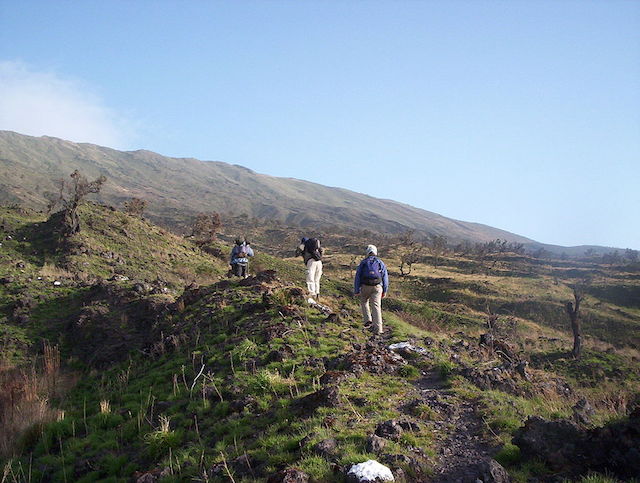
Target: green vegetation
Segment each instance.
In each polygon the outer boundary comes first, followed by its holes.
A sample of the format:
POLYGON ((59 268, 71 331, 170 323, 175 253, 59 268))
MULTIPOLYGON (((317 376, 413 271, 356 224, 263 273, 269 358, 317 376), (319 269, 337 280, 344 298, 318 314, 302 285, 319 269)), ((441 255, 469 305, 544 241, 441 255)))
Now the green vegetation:
MULTIPOLYGON (((559 280, 556 268, 523 257, 498 263, 490 271, 473 269, 473 260, 442 255, 438 269, 415 263, 410 276, 400 277, 395 251, 383 255, 391 271, 392 291, 382 304, 387 332, 382 342, 371 339, 362 327, 357 300, 351 296, 351 254, 333 252, 329 237, 321 302, 336 311, 331 318, 306 304, 303 290, 304 268, 300 261, 268 255, 264 233, 249 272, 262 275, 242 281, 225 277, 227 246, 216 240, 202 247, 140 219, 93 203, 80 207, 82 230, 63 244, 55 238, 54 220, 27 210, 2 208, 0 308, 1 389, 17 388, 33 397, 17 401, 0 396, 1 422, 17 436, 0 440, 2 461, 8 481, 128 481, 149 471, 166 481, 260 481, 284 468, 298 467, 317 481, 342 481, 342 466, 388 456, 411 478, 419 479, 437 469, 449 437, 467 426, 448 422, 453 416, 467 418, 478 426, 478 434, 517 481, 550 473, 541 463, 527 460, 510 440, 529 415, 553 420, 570 417, 578 397, 587 397, 594 409, 593 425, 623 417, 640 391, 636 330, 640 321, 632 303, 614 298, 636 293, 626 272, 598 267, 600 291, 591 291, 584 303, 585 350, 581 359, 570 358, 571 340, 563 304, 570 299, 573 276, 559 280), (380 452, 372 452, 366 439, 386 420, 402 421, 406 428, 380 452), (402 363, 376 362, 387 356, 386 344, 409 341, 422 351, 403 353, 402 363), (528 361, 527 379, 503 368, 511 357, 528 361), (504 345, 491 348, 477 344, 491 319, 493 337, 504 345), (314 400, 327 387, 337 388, 337 399, 314 400), (320 451, 316 445, 327 440, 336 441, 332 450, 320 451), (503 374, 485 388, 487 373, 503 374), (618 328, 605 334, 602 322, 618 328), (625 290, 615 290, 624 279, 625 290)), ((605 476, 584 475, 582 481, 616 481, 605 476)), ((573 270, 596 270, 576 262, 573 270)))

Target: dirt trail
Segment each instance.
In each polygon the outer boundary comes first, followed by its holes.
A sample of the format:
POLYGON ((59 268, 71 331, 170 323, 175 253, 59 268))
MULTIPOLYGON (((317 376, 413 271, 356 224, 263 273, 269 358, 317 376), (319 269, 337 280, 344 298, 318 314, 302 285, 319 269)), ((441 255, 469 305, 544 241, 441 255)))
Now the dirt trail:
POLYGON ((432 482, 475 482, 478 474, 477 465, 492 455, 493 446, 486 441, 484 421, 476 412, 474 403, 460 398, 447 390, 444 382, 437 372, 432 371, 416 383, 421 399, 439 415, 425 423, 433 432, 437 449, 436 464, 432 482))

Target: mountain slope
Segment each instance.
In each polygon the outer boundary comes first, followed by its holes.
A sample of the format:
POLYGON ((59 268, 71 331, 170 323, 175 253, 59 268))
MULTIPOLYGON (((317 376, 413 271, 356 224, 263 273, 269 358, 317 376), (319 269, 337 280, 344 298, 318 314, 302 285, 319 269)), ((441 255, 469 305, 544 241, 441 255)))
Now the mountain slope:
POLYGON ((90 178, 103 174, 109 179, 98 200, 118 205, 133 196, 148 200, 148 215, 157 222, 175 226, 183 225, 194 213, 208 211, 237 214, 246 213, 250 216, 277 220, 299 226, 336 226, 394 233, 410 229, 447 236, 452 241, 468 240, 482 242, 499 238, 527 244, 535 242, 524 237, 484 225, 453 220, 434 213, 390 200, 384 200, 339 188, 333 188, 297 179, 279 178, 257 173, 240 166, 219 162, 171 158, 147 151, 124 152, 89 144, 78 144, 49 137, 33 137, 0 130, 0 202, 19 202, 40 209, 46 204, 42 193, 55 190, 55 180, 69 175, 76 168, 90 178))

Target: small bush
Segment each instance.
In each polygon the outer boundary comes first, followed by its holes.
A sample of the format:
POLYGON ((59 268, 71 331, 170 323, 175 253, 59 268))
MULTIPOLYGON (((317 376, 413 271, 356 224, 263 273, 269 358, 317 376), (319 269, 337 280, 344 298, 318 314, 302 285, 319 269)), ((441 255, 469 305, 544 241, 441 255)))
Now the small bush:
POLYGON ((397 371, 399 375, 408 379, 413 380, 418 378, 422 375, 418 369, 411 365, 406 365, 401 367, 397 371))
POLYGON ((452 362, 448 361, 440 361, 436 367, 441 378, 445 380, 449 379, 454 372, 455 366, 452 362))

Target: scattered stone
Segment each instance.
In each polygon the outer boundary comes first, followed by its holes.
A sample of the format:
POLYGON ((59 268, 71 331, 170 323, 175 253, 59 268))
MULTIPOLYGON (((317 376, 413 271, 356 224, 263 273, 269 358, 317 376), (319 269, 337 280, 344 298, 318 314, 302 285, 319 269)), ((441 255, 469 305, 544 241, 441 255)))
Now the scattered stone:
POLYGON ((480 480, 484 483, 510 483, 512 480, 507 472, 498 462, 493 459, 486 459, 478 465, 478 473, 476 481, 480 480))
POLYGON ((380 437, 395 441, 399 441, 400 437, 404 430, 397 420, 388 420, 381 423, 376 427, 375 434, 380 437))
POLYGON ((383 438, 375 434, 373 434, 368 436, 366 443, 366 451, 370 453, 379 454, 383 450, 386 445, 387 441, 383 438))
POLYGON ((389 481, 395 481, 393 474, 389 468, 374 460, 369 460, 362 463, 352 465, 347 473, 347 481, 351 483, 382 482, 389 481))
POLYGON ((339 356, 333 359, 327 361, 326 366, 328 370, 343 370, 359 374, 366 371, 375 374, 394 374, 398 368, 407 364, 406 360, 401 356, 383 345, 370 341, 366 345, 358 344, 353 344, 353 351, 339 356))
POLYGON ((56 286, 60 286, 63 284, 59 281, 57 280, 53 282, 53 285, 56 286))
POLYGON ((118 281, 120 282, 129 280, 129 277, 120 274, 116 274, 107 280, 112 281, 118 281))
POLYGON ((132 290, 136 293, 142 295, 148 294, 152 289, 151 285, 147 283, 141 282, 137 282, 132 288, 132 290))
POLYGON ((329 458, 335 454, 337 449, 337 441, 333 438, 328 438, 321 441, 312 447, 313 451, 322 456, 326 458, 329 458))
POLYGON ((340 394, 337 386, 329 386, 308 395, 297 401, 297 406, 305 412, 311 412, 321 406, 330 407, 334 407, 340 404, 340 394))
POLYGON ((402 454, 386 454, 382 456, 382 461, 387 464, 392 465, 397 465, 401 464, 406 465, 411 465, 414 460, 410 457, 406 455, 402 454))
POLYGON ((308 483, 309 479, 309 475, 297 468, 289 468, 270 476, 267 480, 267 483, 308 483))
POLYGON ((573 419, 579 424, 587 426, 587 425, 591 424, 591 418, 595 412, 593 408, 585 398, 581 398, 573 407, 573 419))

